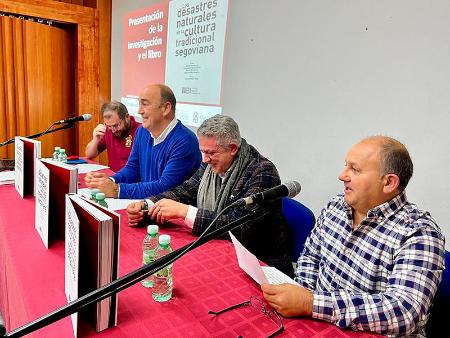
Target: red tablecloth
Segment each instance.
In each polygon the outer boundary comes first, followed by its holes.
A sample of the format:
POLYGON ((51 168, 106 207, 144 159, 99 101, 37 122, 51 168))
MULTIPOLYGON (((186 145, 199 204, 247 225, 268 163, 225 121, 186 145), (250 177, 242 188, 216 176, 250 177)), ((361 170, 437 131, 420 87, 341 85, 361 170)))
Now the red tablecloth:
MULTIPOLYGON (((157 303, 151 299, 151 291, 142 287, 139 282, 118 294, 118 326, 97 334, 90 327, 84 328, 86 336, 111 337, 234 337, 239 335, 246 337, 266 336, 276 330, 277 326, 265 316, 249 307, 233 310, 215 317, 207 313, 209 309, 217 310, 248 299, 253 295, 261 296, 260 287, 238 267, 233 247, 228 241, 214 240, 192 251, 174 263, 174 286, 173 299, 165 303, 157 303)), ((46 250, 34 226, 34 198, 21 199, 13 186, 0 186, 0 311, 4 314, 8 332, 66 304, 64 289, 64 244, 61 240, 46 250)), ((283 319, 285 330, 281 337, 376 337, 367 333, 344 331, 330 324, 310 319, 283 319)), ((119 260, 119 276, 125 275, 141 265, 141 244, 145 234, 145 228, 132 229, 127 226, 125 213, 121 212, 122 217, 119 260)), ((31 337, 73 337, 70 316, 33 333, 31 337)), ((161 228, 161 233, 171 234, 173 249, 178 248, 196 239, 187 228, 176 226, 161 228)))

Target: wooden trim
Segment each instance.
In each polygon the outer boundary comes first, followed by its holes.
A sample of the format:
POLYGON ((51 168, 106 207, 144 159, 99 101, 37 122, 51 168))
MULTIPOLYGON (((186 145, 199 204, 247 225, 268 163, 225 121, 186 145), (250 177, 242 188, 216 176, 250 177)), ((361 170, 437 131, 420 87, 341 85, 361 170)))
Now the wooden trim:
POLYGON ((2 0, 0 3, 0 11, 10 13, 36 17, 67 23, 71 23, 81 25, 94 26, 96 9, 79 5, 49 0, 2 0))
MULTIPOLYGON (((84 155, 84 147, 92 137, 92 131, 98 122, 100 104, 110 100, 111 90, 111 8, 111 0, 104 0, 100 1, 92 0, 82 2, 90 6, 96 5, 97 9, 80 5, 52 0, 0 0, 0 12, 36 17, 75 25, 76 35, 75 42, 76 46, 75 65, 75 114, 91 113, 95 117, 89 122, 79 123, 76 128, 76 150, 78 154, 84 155)), ((9 99, 5 96, 4 100, 8 103, 9 99)))

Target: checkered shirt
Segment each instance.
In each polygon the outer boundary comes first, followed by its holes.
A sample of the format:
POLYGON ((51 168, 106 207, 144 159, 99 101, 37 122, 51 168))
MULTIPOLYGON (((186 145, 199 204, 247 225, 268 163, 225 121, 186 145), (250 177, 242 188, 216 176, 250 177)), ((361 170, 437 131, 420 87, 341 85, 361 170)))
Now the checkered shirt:
POLYGON ((370 331, 394 337, 402 336, 415 337, 425 336, 425 326, 434 295, 441 280, 444 264, 444 238, 439 228, 428 212, 419 210, 416 205, 409 202, 404 192, 389 201, 370 210, 365 218, 357 228, 352 229, 352 209, 344 200, 343 193, 332 199, 322 211, 312 232, 305 243, 305 247, 298 260, 298 266, 295 279, 303 286, 314 292, 313 317, 331 322, 342 328, 370 331))

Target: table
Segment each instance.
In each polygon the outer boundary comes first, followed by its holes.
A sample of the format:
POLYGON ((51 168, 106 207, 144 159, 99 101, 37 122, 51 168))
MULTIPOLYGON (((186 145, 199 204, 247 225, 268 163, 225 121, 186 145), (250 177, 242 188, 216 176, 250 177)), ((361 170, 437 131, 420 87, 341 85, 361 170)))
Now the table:
MULTIPOLYGON (((262 296, 259 286, 239 268, 232 243, 224 240, 213 240, 195 249, 174 263, 174 284, 173 299, 165 303, 157 303, 152 300, 151 291, 144 288, 138 283, 118 294, 118 325, 99 333, 87 326, 83 328, 83 336, 108 337, 238 337, 265 337, 277 329, 276 324, 259 312, 249 307, 233 310, 216 317, 207 313, 209 309, 218 310, 248 299, 253 295, 262 296)), ((0 186, 0 308, 9 331, 60 307, 67 303, 64 291, 64 241, 59 241, 46 250, 34 226, 34 197, 22 199, 12 186, 0 186)), ((285 330, 279 337, 380 337, 372 334, 339 329, 335 326, 321 321, 300 318, 296 319, 283 319, 285 330)), ((131 228, 126 225, 127 218, 124 211, 119 211, 122 216, 119 261, 119 275, 123 276, 141 265, 141 244, 145 234, 145 228, 131 228)), ((32 337, 73 337, 70 316, 28 335, 32 337)), ((160 227, 160 232, 172 235, 172 245, 174 250, 191 242, 196 238, 187 228, 176 226, 160 227)))

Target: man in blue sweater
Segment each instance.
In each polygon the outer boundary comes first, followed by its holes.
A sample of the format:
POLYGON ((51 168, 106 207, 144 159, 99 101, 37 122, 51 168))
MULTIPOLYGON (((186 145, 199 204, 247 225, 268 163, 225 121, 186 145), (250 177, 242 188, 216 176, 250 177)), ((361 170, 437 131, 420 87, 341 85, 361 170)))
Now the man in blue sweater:
POLYGON ((171 89, 164 85, 158 84, 145 87, 139 97, 140 108, 139 113, 143 119, 142 126, 137 130, 133 147, 127 163, 120 171, 111 177, 103 173, 88 173, 84 179, 89 188, 99 188, 107 197, 137 199, 155 195, 177 186, 190 177, 198 168, 201 162, 201 155, 197 138, 194 133, 184 126, 175 116, 176 99, 171 89))

